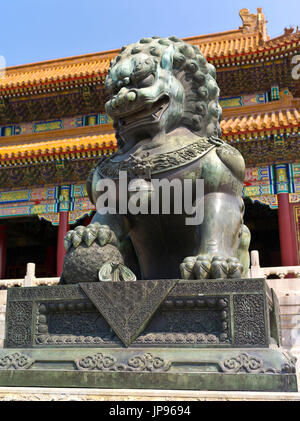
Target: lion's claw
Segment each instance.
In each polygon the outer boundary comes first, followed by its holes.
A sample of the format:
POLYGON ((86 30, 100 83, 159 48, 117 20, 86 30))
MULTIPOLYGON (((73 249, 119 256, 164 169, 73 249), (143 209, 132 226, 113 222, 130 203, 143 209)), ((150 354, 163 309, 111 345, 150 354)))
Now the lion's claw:
POLYGON ((180 266, 181 275, 183 279, 193 279, 193 271, 194 265, 196 258, 194 257, 186 257, 183 262, 180 266))
POLYGON ((228 260, 227 258, 228 266, 228 272, 229 278, 240 278, 242 274, 244 269, 242 264, 240 263, 239 259, 235 258, 229 258, 228 260))
POLYGON ((89 225, 87 227, 79 226, 72 230, 67 233, 64 239, 64 244, 66 252, 71 248, 77 248, 80 244, 85 244, 89 247, 93 242, 97 241, 99 245, 103 247, 108 244, 113 245, 117 247, 118 243, 115 233, 106 225, 101 225, 97 222, 89 225))
POLYGON ((193 256, 185 258, 183 262, 180 266, 181 275, 183 279, 207 279, 230 278, 241 278, 243 271, 243 267, 238 258, 232 257, 226 258, 222 256, 218 256, 210 257, 206 255, 200 255, 198 256, 193 256))
POLYGON ((199 256, 196 259, 195 264, 193 270, 196 279, 203 279, 208 278, 211 266, 210 260, 207 257, 199 256))
POLYGON ((214 256, 211 262, 211 264, 210 273, 213 279, 221 278, 225 278, 227 277, 228 269, 228 264, 227 259, 218 256, 214 256))

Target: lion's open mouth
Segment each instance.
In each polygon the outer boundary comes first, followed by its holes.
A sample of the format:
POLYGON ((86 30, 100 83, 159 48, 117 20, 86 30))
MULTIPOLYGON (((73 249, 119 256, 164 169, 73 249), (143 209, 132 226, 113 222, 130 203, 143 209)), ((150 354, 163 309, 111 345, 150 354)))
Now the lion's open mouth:
POLYGON ((125 117, 123 117, 118 120, 119 124, 120 132, 124 133, 128 130, 141 125, 149 124, 158 122, 165 111, 169 105, 169 96, 165 95, 150 106, 138 112, 130 114, 125 117))

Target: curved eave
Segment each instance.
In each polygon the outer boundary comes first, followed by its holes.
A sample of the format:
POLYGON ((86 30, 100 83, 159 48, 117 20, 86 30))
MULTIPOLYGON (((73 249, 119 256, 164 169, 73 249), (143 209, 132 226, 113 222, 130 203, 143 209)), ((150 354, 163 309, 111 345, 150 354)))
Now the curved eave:
POLYGON ((117 150, 117 143, 114 133, 102 135, 88 136, 47 141, 33 144, 23 144, 10 146, 0 147, 0 166, 2 167, 19 166, 44 162, 52 162, 71 159, 77 159, 98 157, 99 155, 110 154, 117 150))
POLYGON ((284 42, 277 45, 270 44, 269 42, 265 43, 265 44, 252 49, 248 49, 245 51, 240 51, 233 53, 229 53, 227 48, 227 51, 221 54, 213 55, 206 55, 207 61, 228 60, 235 61, 245 57, 258 56, 256 55, 270 57, 284 51, 293 51, 300 47, 300 32, 296 40, 287 40, 284 42))
POLYGON ((251 114, 236 116, 229 116, 221 121, 221 127, 223 134, 223 138, 228 139, 233 139, 254 137, 255 138, 278 134, 287 134, 293 136, 297 136, 300 129, 300 109, 294 108, 288 108, 284 109, 280 109, 266 112, 258 112, 251 114))

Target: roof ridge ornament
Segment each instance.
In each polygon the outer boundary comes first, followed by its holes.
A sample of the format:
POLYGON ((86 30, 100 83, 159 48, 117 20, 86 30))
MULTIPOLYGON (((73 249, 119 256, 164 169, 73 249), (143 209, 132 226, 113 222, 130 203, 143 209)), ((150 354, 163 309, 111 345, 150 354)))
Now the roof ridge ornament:
POLYGON ((262 12, 262 8, 257 8, 257 14, 253 14, 249 12, 249 9, 245 8, 244 8, 240 10, 239 14, 242 20, 243 25, 238 28, 242 29, 243 33, 253 33, 258 32, 259 36, 262 41, 265 41, 269 39, 269 35, 268 37, 267 32, 266 26, 267 20, 266 21, 265 16, 262 12))
MULTIPOLYGON (((293 33, 295 28, 292 26, 288 27, 290 28, 286 27, 284 29, 284 36, 289 35, 293 33)), ((298 26, 297 27, 298 29, 298 26)))

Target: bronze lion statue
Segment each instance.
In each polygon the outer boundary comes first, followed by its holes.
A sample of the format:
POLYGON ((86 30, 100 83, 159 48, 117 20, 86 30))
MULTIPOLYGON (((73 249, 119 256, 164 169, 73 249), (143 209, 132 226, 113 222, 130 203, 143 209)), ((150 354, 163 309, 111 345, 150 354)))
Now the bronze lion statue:
MULTIPOLYGON (((171 278, 196 279, 237 278, 246 276, 249 265, 249 254, 250 232, 243 223, 244 203, 241 196, 244 178, 245 166, 243 158, 238 151, 220 139, 221 135, 220 122, 222 111, 218 101, 219 93, 214 66, 208 63, 197 46, 189 44, 174 36, 167 38, 154 37, 142 39, 137 43, 122 48, 120 54, 112 60, 105 85, 111 97, 106 104, 107 113, 113 118, 119 150, 113 155, 101 159, 88 177, 87 188, 90 200, 96 205, 101 193, 97 188, 97 182, 110 178, 118 186, 121 181, 119 177, 120 171, 127 172, 129 179, 140 179, 149 184, 153 180, 192 180, 194 202, 196 180, 204 179, 204 194, 202 201, 204 216, 202 223, 195 225, 186 225, 186 214, 159 212, 155 214, 96 213, 89 227, 78 227, 73 231, 69 231, 65 239, 67 254, 61 282, 77 282, 75 272, 82 269, 92 274, 91 278, 84 279, 81 272, 81 280, 97 280, 98 269, 100 280, 134 280, 132 272, 140 279, 164 279, 171 278)), ((149 192, 145 192, 143 201, 149 201, 149 192)), ((170 194, 170 203, 174 204, 174 194, 170 194)))

